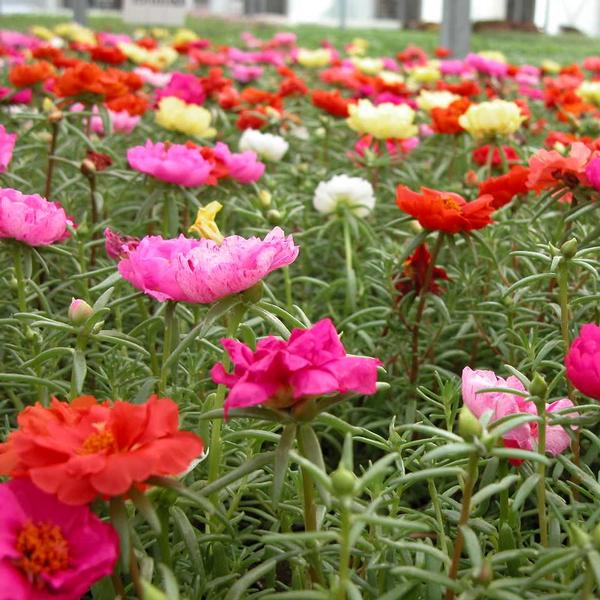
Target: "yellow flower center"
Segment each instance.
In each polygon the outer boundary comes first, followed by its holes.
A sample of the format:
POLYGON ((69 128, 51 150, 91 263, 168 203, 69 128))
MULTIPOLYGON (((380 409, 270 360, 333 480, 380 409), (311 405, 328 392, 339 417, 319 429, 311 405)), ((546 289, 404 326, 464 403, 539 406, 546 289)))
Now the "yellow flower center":
POLYGON ((102 429, 102 430, 95 432, 88 436, 79 449, 79 454, 85 455, 96 454, 106 450, 113 451, 117 451, 117 446, 115 437, 113 433, 110 429, 102 429))
POLYGON ((452 196, 443 194, 440 198, 445 208, 449 210, 460 211, 460 206, 459 204, 452 196))

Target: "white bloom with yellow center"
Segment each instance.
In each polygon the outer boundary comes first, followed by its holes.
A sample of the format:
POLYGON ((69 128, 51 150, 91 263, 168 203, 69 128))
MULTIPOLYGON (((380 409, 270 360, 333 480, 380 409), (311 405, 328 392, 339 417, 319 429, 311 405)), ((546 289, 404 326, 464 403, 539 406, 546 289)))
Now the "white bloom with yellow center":
POLYGON ((261 131, 252 129, 246 129, 242 135, 239 142, 239 150, 244 151, 253 150, 261 159, 276 162, 281 160, 289 148, 289 144, 283 137, 267 133, 262 133, 261 131))
POLYGON ((421 91, 416 101, 419 108, 429 113, 434 108, 446 108, 453 102, 461 98, 460 96, 445 90, 441 91, 435 91, 421 90, 421 91))
POLYGON ((498 135, 505 136, 512 134, 520 127, 525 118, 521 113, 519 106, 513 102, 497 99, 485 102, 470 106, 466 112, 459 119, 459 124, 475 138, 479 138, 498 135))
POLYGON ((369 134, 379 139, 404 139, 415 136, 418 130, 414 123, 415 111, 409 106, 405 104, 397 105, 390 103, 383 103, 376 106, 366 99, 361 99, 358 103, 349 105, 349 117, 346 121, 350 128, 362 134, 369 134))
POLYGON ((326 214, 334 213, 340 206, 345 206, 358 217, 366 217, 373 209, 376 202, 372 185, 365 179, 358 177, 353 177, 343 174, 332 177, 330 180, 321 182, 317 187, 313 199, 313 206, 319 212, 326 214))

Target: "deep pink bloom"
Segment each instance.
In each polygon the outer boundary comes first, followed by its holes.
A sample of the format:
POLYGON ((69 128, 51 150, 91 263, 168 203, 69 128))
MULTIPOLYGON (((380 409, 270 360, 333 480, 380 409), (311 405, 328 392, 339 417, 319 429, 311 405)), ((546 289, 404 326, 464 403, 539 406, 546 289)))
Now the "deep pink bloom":
POLYGON ((374 358, 348 356, 330 319, 323 319, 308 329, 294 329, 289 339, 285 341, 271 335, 259 341, 255 351, 239 341, 225 338, 221 342, 228 353, 234 366, 233 374, 227 373, 222 363, 215 364, 210 372, 214 382, 227 385, 230 390, 224 406, 226 413, 233 408, 253 406, 263 404, 277 408, 289 407, 311 397, 335 393, 355 392, 370 395, 376 393, 377 368, 381 361, 374 358))
MULTIPOLYGON (((462 394, 463 402, 478 419, 486 412, 491 412, 490 423, 511 414, 537 414, 536 406, 532 401, 519 395, 506 392, 476 392, 488 388, 508 388, 516 391, 525 392, 525 388, 517 378, 512 376, 506 379, 497 376, 494 372, 486 370, 473 370, 469 367, 465 367, 462 374, 462 394)), ((536 422, 524 424, 516 427, 504 434, 503 441, 507 447, 515 447, 527 450, 533 450, 537 443, 538 437, 538 426, 536 422)), ((546 451, 554 455, 562 452, 570 445, 570 438, 561 425, 549 425, 546 429, 546 451)), ((574 406, 572 402, 565 398, 547 405, 546 412, 553 412, 574 406)))
POLYGON ((45 246, 64 239, 70 235, 66 227, 73 224, 59 203, 49 201, 36 194, 30 195, 23 194, 17 190, 9 188, 0 188, 0 238, 12 238, 33 246, 45 246))
POLYGON ((146 236, 119 264, 119 273, 136 288, 160 301, 172 300, 205 304, 250 288, 274 270, 292 264, 300 251, 294 244, 292 236, 286 238, 281 228, 275 228, 262 240, 256 237, 247 239, 239 236, 227 236, 221 244, 205 239, 198 240, 186 238, 182 235, 175 239, 164 240, 161 236, 146 236))
POLYGON ((174 72, 171 77, 168 84, 163 88, 156 91, 156 98, 157 104, 164 97, 176 97, 189 104, 202 104, 206 98, 206 94, 199 78, 194 75, 178 72, 174 72))
POLYGON ((131 168, 166 182, 189 187, 198 186, 207 183, 211 170, 211 164, 205 160, 196 148, 190 148, 185 145, 158 142, 154 143, 148 140, 144 146, 136 146, 127 150, 127 158, 131 168))
POLYGON ((214 148, 214 153, 215 157, 226 165, 229 177, 241 183, 249 183, 258 181, 265 171, 265 164, 259 161, 255 152, 251 151, 247 151, 240 153, 232 153, 227 145, 219 141, 214 148))
POLYGON ((12 158, 14 148, 17 136, 16 134, 8 133, 3 125, 0 125, 0 173, 5 172, 12 158))
POLYGON ((26 88, 19 90, 14 89, 0 86, 0 100, 5 100, 11 104, 29 104, 32 100, 33 94, 31 88, 26 88))
POLYGON ((586 176, 588 180, 589 184, 597 190, 600 191, 600 157, 596 157, 591 160, 588 164, 585 171, 586 176))
POLYGON ((480 73, 490 76, 501 78, 507 75, 508 71, 508 65, 504 63, 482 56, 478 54, 471 53, 467 55, 464 61, 465 65, 473 68, 480 73))
POLYGON ((576 388, 585 395, 600 401, 600 327, 594 324, 585 324, 581 329, 578 337, 573 341, 565 359, 567 377, 576 388))
POLYGON ((107 227, 104 231, 105 243, 105 250, 108 257, 117 260, 126 257, 128 253, 135 249, 139 243, 139 238, 123 235, 118 232, 114 231, 107 227))
POLYGON ((0 579, 0 600, 79 600, 96 581, 111 573, 119 554, 119 542, 117 534, 110 525, 104 523, 86 506, 71 506, 64 504, 55 497, 40 490, 27 478, 13 480, 0 485, 0 579))

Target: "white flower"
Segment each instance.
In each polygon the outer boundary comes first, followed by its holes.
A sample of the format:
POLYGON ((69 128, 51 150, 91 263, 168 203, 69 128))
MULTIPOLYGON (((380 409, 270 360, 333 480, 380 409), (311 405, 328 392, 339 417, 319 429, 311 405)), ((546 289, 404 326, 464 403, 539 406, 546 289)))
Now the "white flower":
POLYGON ((316 210, 326 214, 335 212, 338 206, 345 205, 356 215, 360 217, 366 217, 371 212, 375 205, 375 199, 373 187, 367 180, 359 177, 353 177, 343 174, 335 176, 329 180, 320 183, 316 188, 313 200, 313 204, 316 210))
POLYGON ((289 148, 289 144, 283 137, 267 133, 263 133, 258 130, 250 129, 246 129, 242 135, 239 142, 239 149, 242 151, 252 150, 262 159, 273 161, 280 161, 289 148))

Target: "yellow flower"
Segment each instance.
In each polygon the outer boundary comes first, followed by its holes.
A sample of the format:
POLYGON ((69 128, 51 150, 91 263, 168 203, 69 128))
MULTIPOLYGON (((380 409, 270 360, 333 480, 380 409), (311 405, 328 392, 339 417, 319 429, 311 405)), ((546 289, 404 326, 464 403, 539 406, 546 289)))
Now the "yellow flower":
POLYGON ((58 109, 54 103, 51 98, 45 96, 42 102, 42 108, 44 112, 51 112, 58 109))
POLYGON ((557 73, 561 70, 561 66, 558 62, 548 59, 542 61, 541 66, 542 70, 548 73, 557 73))
POLYGON ((133 62, 137 64, 149 64, 159 69, 164 69, 171 65, 177 59, 178 54, 175 49, 168 46, 164 46, 150 50, 144 48, 133 43, 123 42, 117 45, 125 55, 133 62))
POLYGON ((55 34, 51 30, 46 27, 42 26, 35 26, 31 28, 31 33, 35 36, 46 41, 50 41, 55 38, 55 34))
POLYGON ((479 55, 487 59, 506 64, 507 62, 506 56, 502 52, 498 51, 488 50, 484 50, 486 51, 481 51, 477 53, 479 55))
POLYGON ((163 39, 167 37, 168 37, 169 33, 168 29, 165 28, 155 27, 151 29, 151 35, 156 38, 159 39, 163 39))
POLYGON ((497 99, 470 106, 466 112, 459 119, 459 124, 475 138, 479 138, 496 135, 506 136, 514 132, 518 129, 525 118, 521 113, 519 106, 513 102, 497 99))
POLYGON ((297 62, 303 66, 314 68, 323 67, 329 64, 331 60, 331 54, 329 50, 325 48, 315 49, 316 50, 304 49, 300 49, 297 56, 297 62))
POLYGON ((400 74, 392 71, 384 70, 379 73, 378 77, 387 85, 395 85, 400 84, 404 82, 404 77, 400 74))
POLYGON ((175 97, 165 97, 160 100, 159 107, 155 114, 155 119, 156 123, 167 129, 181 132, 186 134, 205 138, 216 136, 216 130, 210 126, 211 122, 211 115, 208 110, 200 106, 185 103, 183 100, 175 97))
POLYGON ((429 64, 412 68, 409 72, 411 82, 420 84, 427 83, 433 83, 441 78, 441 73, 437 64, 429 63, 429 64))
POLYGON ((421 90, 421 91, 416 101, 419 108, 427 112, 431 111, 434 108, 445 108, 461 97, 448 91, 433 91, 421 90))
POLYGON ((384 63, 382 59, 378 58, 371 58, 367 57, 363 58, 355 57, 351 59, 353 64, 357 69, 363 73, 370 75, 376 75, 382 71, 384 67, 384 63))
POLYGON ((198 39, 198 35, 193 31, 189 29, 182 28, 177 30, 173 38, 171 43, 175 46, 185 44, 194 41, 198 39))
POLYGON ((187 230, 191 233, 196 233, 199 237, 212 240, 219 244, 223 241, 224 237, 220 232, 215 220, 217 213, 223 208, 222 204, 217 201, 213 201, 205 206, 199 208, 197 213, 195 223, 187 230))
POLYGON ((404 139, 414 136, 417 132, 417 128, 414 124, 415 111, 408 105, 397 105, 390 103, 383 103, 376 106, 366 99, 362 99, 357 103, 349 106, 349 117, 346 122, 350 128, 362 134, 369 134, 379 139, 404 139))
POLYGON ((75 42, 92 45, 96 45, 96 38, 94 32, 91 30, 75 23, 64 23, 56 26, 54 30, 57 35, 75 42))
POLYGON ((352 56, 360 56, 364 55, 367 49, 368 49, 369 43, 366 39, 362 38, 354 38, 350 44, 347 49, 348 54, 352 56))
POLYGON ((577 95, 586 102, 592 103, 600 107, 600 81, 583 81, 576 91, 577 95))

